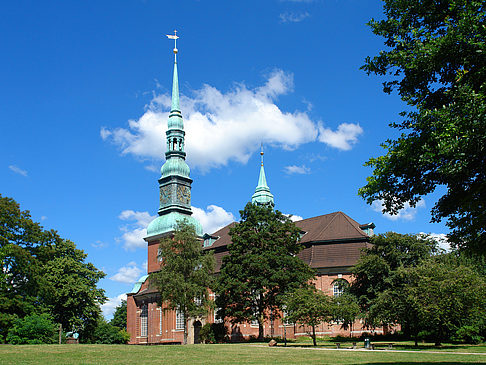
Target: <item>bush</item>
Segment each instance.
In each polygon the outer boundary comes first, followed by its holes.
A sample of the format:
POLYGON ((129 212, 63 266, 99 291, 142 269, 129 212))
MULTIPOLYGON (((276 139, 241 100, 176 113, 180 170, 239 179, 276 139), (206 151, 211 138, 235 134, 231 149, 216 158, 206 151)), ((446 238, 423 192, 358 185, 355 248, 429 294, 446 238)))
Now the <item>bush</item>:
POLYGON ((93 334, 92 342, 98 344, 125 344, 129 341, 130 337, 129 333, 125 330, 112 325, 103 320, 100 320, 93 334))
POLYGON ((48 314, 44 314, 38 315, 34 314, 20 319, 15 320, 13 327, 9 331, 6 339, 8 343, 15 344, 50 344, 55 343, 56 339, 57 326, 53 322, 51 318, 48 314))
POLYGON ((207 343, 220 343, 224 342, 227 334, 227 329, 223 323, 206 323, 201 329, 200 334, 200 338, 202 342, 207 343))
POLYGON ((454 341, 464 342, 470 344, 478 344, 482 342, 483 338, 480 334, 480 330, 478 327, 474 326, 463 326, 457 330, 455 335, 453 338, 454 341))

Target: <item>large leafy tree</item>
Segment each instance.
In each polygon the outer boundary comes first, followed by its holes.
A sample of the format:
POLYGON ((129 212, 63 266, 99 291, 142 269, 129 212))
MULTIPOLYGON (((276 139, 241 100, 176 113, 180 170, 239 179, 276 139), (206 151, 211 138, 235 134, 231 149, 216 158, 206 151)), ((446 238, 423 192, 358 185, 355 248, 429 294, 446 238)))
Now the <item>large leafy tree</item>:
POLYGON ((127 323, 127 301, 122 299, 120 305, 115 308, 114 314, 112 319, 109 323, 112 325, 117 327, 121 329, 126 329, 127 323))
POLYGON ((371 166, 374 170, 366 185, 358 193, 370 203, 378 199, 383 202, 384 211, 394 214, 408 202, 413 206, 425 195, 431 193, 438 187, 445 187, 443 194, 432 209, 432 221, 437 222, 447 218, 447 224, 451 229, 451 240, 458 246, 482 253, 486 252, 486 144, 486 3, 480 0, 440 0, 436 1, 414 0, 384 0, 384 20, 372 20, 369 24, 375 34, 384 37, 386 48, 373 58, 368 57, 363 68, 366 72, 385 76, 384 91, 390 94, 394 89, 408 105, 408 111, 402 113, 402 121, 389 124, 403 133, 397 139, 386 141, 383 146, 387 151, 384 156, 370 159, 366 165, 371 166))
MULTIPOLYGON (((372 245, 364 250, 362 255, 352 270, 354 278, 350 288, 350 292, 357 297, 360 306, 363 312, 367 314, 367 325, 371 326, 375 326, 387 323, 381 311, 373 310, 377 304, 380 293, 397 287, 397 277, 399 268, 408 268, 417 266, 423 261, 429 259, 433 253, 437 252, 436 242, 430 239, 409 235, 388 232, 388 233, 373 236, 371 240, 372 245)), ((402 322, 403 328, 407 331, 407 323, 402 322)))
POLYGON ((486 326, 486 281, 478 272, 471 267, 460 264, 457 260, 442 260, 440 256, 423 262, 416 267, 400 268, 396 277, 396 285, 379 294, 373 310, 385 320, 400 324, 407 323, 415 340, 417 346, 418 333, 428 333, 435 341, 436 345, 440 345, 444 341, 459 337, 465 332, 473 333, 473 337, 479 338, 486 326))
POLYGON ((278 211, 274 211, 271 206, 261 206, 248 203, 240 213, 242 220, 230 230, 232 242, 228 247, 230 255, 224 257, 216 288, 218 296, 216 302, 218 307, 223 308, 219 313, 228 318, 234 323, 257 320, 259 327, 259 340, 263 340, 263 324, 265 319, 276 314, 285 294, 297 288, 305 285, 314 274, 310 267, 296 256, 302 248, 299 242, 300 238, 300 231, 290 219, 278 211))
POLYGON ((212 274, 214 263, 214 258, 211 252, 203 252, 201 241, 198 237, 193 226, 184 221, 179 221, 172 237, 164 238, 160 243, 160 249, 159 256, 162 260, 160 271, 150 274, 150 282, 157 287, 161 297, 161 301, 166 304, 168 309, 179 310, 184 316, 184 344, 187 344, 187 322, 189 317, 206 315, 211 305, 209 298, 209 289, 212 284, 212 274))
POLYGON ((313 341, 314 346, 317 345, 315 327, 323 322, 328 322, 332 319, 335 312, 335 304, 330 296, 323 293, 312 286, 306 286, 297 289, 287 295, 284 302, 285 304, 285 319, 289 322, 302 324, 311 327, 311 331, 309 334, 313 341))
POLYGON ((105 300, 104 291, 96 287, 97 283, 105 274, 97 269, 90 263, 85 262, 87 255, 70 241, 63 239, 53 230, 48 231, 32 220, 28 211, 21 211, 19 204, 12 199, 0 196, 0 259, 2 263, 0 290, 0 337, 5 337, 16 318, 22 318, 30 314, 47 313, 64 328, 75 325, 79 329, 84 329, 88 333, 95 324, 99 313, 99 307, 105 300))

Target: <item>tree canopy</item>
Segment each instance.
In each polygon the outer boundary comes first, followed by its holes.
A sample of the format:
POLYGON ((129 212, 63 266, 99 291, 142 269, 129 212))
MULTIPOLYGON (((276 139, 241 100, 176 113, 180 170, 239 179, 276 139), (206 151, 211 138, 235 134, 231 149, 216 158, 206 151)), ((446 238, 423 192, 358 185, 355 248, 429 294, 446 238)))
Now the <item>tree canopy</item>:
POLYGON ((162 260, 160 270, 150 275, 150 283, 153 283, 160 293, 161 301, 166 304, 169 309, 180 311, 184 316, 184 344, 187 344, 187 321, 190 317, 206 315, 211 305, 209 298, 209 289, 212 285, 212 274, 214 263, 214 258, 211 252, 202 252, 202 242, 198 237, 193 226, 184 221, 179 221, 172 236, 164 239, 160 242, 159 258, 162 260))
POLYGON ((350 288, 350 292, 355 295, 362 309, 363 313, 367 313, 367 324, 371 326, 381 325, 383 323, 382 318, 373 311, 373 306, 377 304, 377 299, 381 293, 390 288, 394 288, 398 269, 403 268, 414 267, 430 257, 437 249, 435 241, 418 237, 414 235, 405 235, 392 232, 389 232, 384 234, 376 235, 371 238, 371 246, 363 250, 363 254, 353 268, 352 271, 354 279, 350 288))
POLYGON ((424 196, 439 188, 446 190, 432 209, 432 221, 437 222, 446 219, 451 232, 450 239, 456 246, 476 252, 486 253, 486 145, 486 4, 480 0, 445 0, 435 1, 413 0, 384 0, 384 20, 371 20, 369 24, 374 34, 384 37, 386 48, 376 56, 367 58, 363 69, 368 73, 385 76, 384 91, 390 93, 395 89, 409 108, 401 114, 403 120, 389 124, 403 133, 396 140, 387 140, 383 145, 387 154, 377 158, 371 158, 366 164, 374 169, 373 174, 359 193, 369 203, 378 200, 382 202, 384 211, 394 214, 408 202, 413 206, 424 196))
POLYGON ((216 288, 217 297, 216 302, 217 306, 223 309, 218 312, 227 317, 234 323, 245 321, 257 321, 259 326, 259 339, 263 340, 263 324, 265 319, 277 313, 285 294, 306 284, 314 275, 314 271, 297 256, 302 248, 300 242, 300 231, 290 219, 278 211, 274 211, 271 206, 264 206, 248 203, 240 213, 241 221, 229 230, 232 242, 228 247, 230 255, 224 257, 216 288))
POLYGON ((0 295, 0 340, 5 339, 9 330, 17 319, 28 315, 48 313, 53 320, 65 328, 72 328, 89 333, 96 324, 100 311, 100 306, 105 300, 104 290, 97 288, 97 282, 106 275, 86 261, 87 255, 81 250, 77 249, 74 243, 60 237, 55 230, 44 230, 38 223, 33 222, 28 211, 21 211, 19 204, 12 199, 0 196, 0 260, 2 264, 0 295))
POLYGON ((310 335, 313 341, 315 347, 317 344, 315 327, 323 322, 328 322, 333 318, 335 306, 331 297, 318 290, 312 286, 306 286, 297 289, 287 295, 285 299, 285 319, 290 323, 300 323, 311 327, 312 331, 310 335))

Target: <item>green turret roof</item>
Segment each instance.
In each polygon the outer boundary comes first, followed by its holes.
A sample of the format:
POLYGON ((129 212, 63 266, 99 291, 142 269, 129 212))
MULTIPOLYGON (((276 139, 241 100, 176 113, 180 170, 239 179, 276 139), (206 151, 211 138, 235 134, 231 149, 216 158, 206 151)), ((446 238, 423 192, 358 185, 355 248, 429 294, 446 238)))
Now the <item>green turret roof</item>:
POLYGON ((271 195, 270 189, 267 184, 264 168, 263 157, 263 151, 261 151, 261 164, 259 177, 258 184, 256 188, 255 192, 252 197, 252 203, 259 205, 265 205, 269 204, 274 206, 274 198, 272 193, 271 195))

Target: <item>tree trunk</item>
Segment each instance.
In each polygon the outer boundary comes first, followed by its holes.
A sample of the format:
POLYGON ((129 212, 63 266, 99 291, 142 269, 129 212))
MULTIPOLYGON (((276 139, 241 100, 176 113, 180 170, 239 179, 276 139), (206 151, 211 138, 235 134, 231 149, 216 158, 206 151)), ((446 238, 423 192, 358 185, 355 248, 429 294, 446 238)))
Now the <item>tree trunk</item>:
POLYGON ((312 333, 313 345, 316 346, 317 346, 316 340, 315 325, 313 325, 312 328, 312 333))
POLYGON ((185 318, 184 316, 184 332, 183 345, 187 345, 188 334, 187 321, 188 323, 187 319, 186 314, 184 314, 185 318))
POLYGON ((263 342, 264 340, 264 335, 263 318, 263 314, 259 314, 258 319, 259 328, 258 341, 263 342))
POLYGON ((63 324, 59 323, 59 344, 62 344, 62 325, 63 324))

